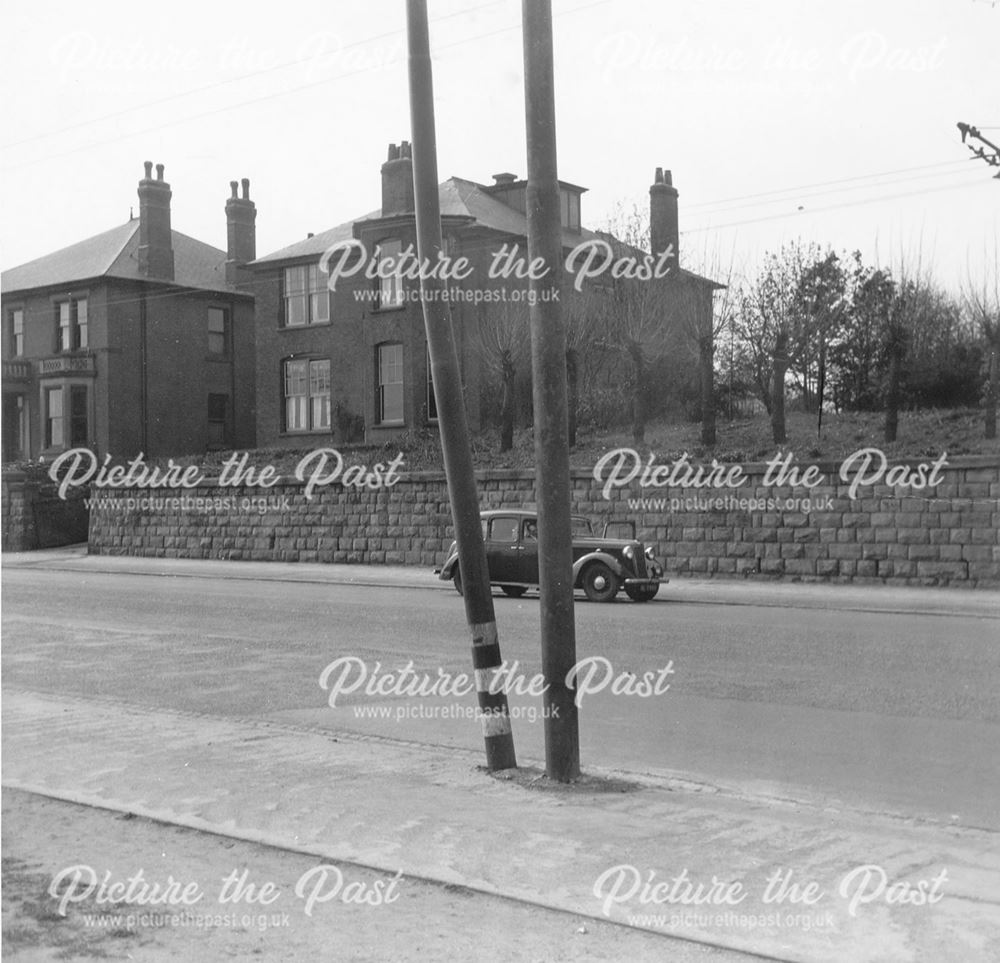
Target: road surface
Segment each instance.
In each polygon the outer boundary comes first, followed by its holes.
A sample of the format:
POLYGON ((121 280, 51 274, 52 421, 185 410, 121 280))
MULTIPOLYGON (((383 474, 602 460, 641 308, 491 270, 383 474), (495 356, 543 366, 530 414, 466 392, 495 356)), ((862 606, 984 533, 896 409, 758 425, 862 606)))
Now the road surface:
MULTIPOLYGON (((683 604, 666 597, 648 603, 576 604, 578 658, 595 660, 592 684, 649 672, 671 687, 648 697, 602 691, 585 696, 581 709, 581 748, 583 765, 662 775, 739 792, 914 817, 957 826, 1000 829, 1000 779, 995 762, 1000 741, 1000 697, 994 683, 1000 663, 1000 620, 991 617, 826 610, 772 606, 683 604)), ((471 667, 461 599, 451 591, 7 568, 3 576, 4 686, 232 717, 249 717, 303 726, 350 730, 441 745, 481 747, 478 723, 470 718, 475 696, 398 696, 392 686, 407 665, 410 678, 458 683, 471 667), (331 699, 331 686, 342 676, 345 687, 364 677, 365 685, 331 699)), ((537 599, 496 598, 502 652, 520 689, 540 671, 537 599)), ((511 692, 518 760, 544 759, 540 698, 511 692)))

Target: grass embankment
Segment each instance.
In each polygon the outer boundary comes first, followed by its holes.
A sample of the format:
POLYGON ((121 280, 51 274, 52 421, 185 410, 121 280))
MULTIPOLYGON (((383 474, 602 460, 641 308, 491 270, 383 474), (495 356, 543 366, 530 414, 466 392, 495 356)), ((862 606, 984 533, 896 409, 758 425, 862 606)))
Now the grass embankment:
MULTIPOLYGON (((655 421, 647 424, 645 445, 639 446, 641 453, 655 453, 660 461, 671 460, 686 452, 695 460, 711 460, 746 464, 770 459, 779 450, 793 453, 797 461, 840 461, 859 448, 878 447, 893 461, 932 456, 989 455, 1000 456, 1000 440, 985 440, 982 413, 974 410, 926 410, 901 413, 897 441, 889 445, 882 440, 883 415, 876 413, 825 413, 821 434, 817 434, 816 415, 790 411, 786 419, 788 443, 779 447, 772 442, 770 424, 765 416, 732 420, 718 419, 716 446, 709 448, 701 444, 699 423, 655 421)), ((443 469, 439 439, 435 429, 408 432, 380 446, 338 446, 349 463, 387 461, 402 451, 405 471, 443 469)), ((500 454, 498 432, 487 430, 473 438, 473 459, 477 468, 533 469, 535 462, 531 429, 519 429, 512 450, 500 454)), ((603 430, 581 430, 571 456, 572 467, 591 468, 604 452, 623 447, 634 447, 628 427, 603 430)), ((261 449, 249 454, 248 465, 272 464, 283 474, 290 475, 306 451, 301 449, 261 449)), ((230 453, 217 453, 201 458, 177 459, 189 463, 200 463, 209 470, 220 466, 230 453)), ((317 439, 314 448, 331 444, 317 439)))

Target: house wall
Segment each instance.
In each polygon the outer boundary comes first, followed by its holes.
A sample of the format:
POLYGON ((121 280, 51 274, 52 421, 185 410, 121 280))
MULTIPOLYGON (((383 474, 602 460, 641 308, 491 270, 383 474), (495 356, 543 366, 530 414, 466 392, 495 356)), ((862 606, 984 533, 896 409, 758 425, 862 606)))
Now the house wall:
MULTIPOLYGON (((253 379, 252 309, 246 300, 225 293, 174 291, 166 295, 151 287, 146 297, 147 393, 148 420, 145 451, 150 457, 205 451, 209 446, 207 411, 209 393, 225 394, 230 400, 231 448, 251 447, 255 438, 252 395, 253 379), (208 311, 210 307, 228 308, 231 328, 230 353, 223 357, 210 355, 208 348, 208 311)), ((128 404, 128 395, 118 391, 116 406, 128 404)))
MULTIPOLYGON (((743 466, 749 481, 730 497, 757 500, 780 499, 780 505, 707 506, 705 491, 688 488, 641 490, 635 482, 606 499, 590 471, 572 472, 574 511, 591 517, 600 529, 605 521, 631 521, 674 576, 780 578, 796 580, 997 587, 1000 583, 1000 460, 993 458, 954 459, 931 494, 876 485, 863 488, 853 499, 833 466, 821 466, 831 481, 810 491, 811 510, 785 500, 804 497, 804 489, 764 487, 762 465, 743 466), (670 499, 695 499, 672 505, 670 499)), ((210 482, 186 492, 99 492, 90 518, 90 551, 99 554, 433 566, 442 561, 453 534, 445 480, 441 473, 404 473, 396 486, 380 490, 347 490, 335 483, 306 499, 302 483, 285 481, 270 490, 221 488, 210 482)), ((519 471, 477 472, 482 508, 534 506, 534 473, 519 471)))
MULTIPOLYGON (((309 262, 299 261, 256 267, 256 345, 257 443, 259 447, 308 449, 332 440, 336 443, 354 441, 338 429, 336 413, 338 404, 345 415, 363 415, 366 442, 383 443, 399 433, 428 425, 426 339, 420 300, 408 296, 401 307, 379 311, 371 298, 363 296, 374 289, 376 282, 364 277, 364 271, 339 279, 331 296, 330 322, 291 328, 284 327, 283 275, 285 267, 309 262), (332 427, 330 431, 288 432, 284 431, 282 362, 297 357, 331 360, 331 389, 332 427), (404 350, 404 424, 383 426, 378 423, 376 347, 383 342, 400 342, 404 350)), ((452 324, 467 389, 467 415, 473 431, 479 428, 479 360, 475 353, 470 327, 477 315, 472 307, 457 301, 451 305, 452 324)), ((400 239, 403 247, 416 242, 412 217, 369 223, 358 229, 359 239, 371 253, 380 240, 391 237, 400 239)), ((488 257, 477 245, 474 256, 484 264, 476 269, 473 278, 484 278, 488 257)), ((410 292, 418 290, 417 281, 407 281, 406 286, 410 292)), ((453 253, 456 257, 463 252, 459 244, 453 253)))
POLYGON ((252 447, 255 441, 253 299, 122 281, 101 281, 33 291, 3 299, 4 325, 10 308, 23 307, 25 314, 25 350, 19 360, 29 363, 32 374, 23 382, 4 381, 4 394, 23 393, 27 404, 30 446, 24 457, 33 458, 55 454, 44 446, 44 393, 49 387, 87 385, 89 402, 87 446, 99 454, 130 458, 142 451, 154 457, 205 451, 208 443, 207 397, 210 392, 226 393, 233 399, 231 417, 235 428, 231 447, 252 447), (59 353, 55 302, 68 297, 88 299, 88 348, 73 352, 59 353), (232 354, 223 362, 208 354, 207 310, 210 304, 230 308, 232 354), (144 434, 142 423, 142 328, 143 304, 147 320, 148 431, 144 434), (40 367, 45 359, 78 359, 83 369, 47 374, 40 367))
POLYGON ((4 379, 4 396, 22 394, 27 412, 28 445, 22 456, 31 460, 50 453, 45 444, 45 391, 57 387, 87 386, 88 392, 88 446, 106 451, 106 426, 102 416, 105 402, 104 389, 108 376, 108 364, 106 310, 107 290, 103 282, 83 283, 5 294, 1 305, 6 343, 9 310, 19 308, 24 310, 24 352, 15 359, 9 352, 10 346, 5 343, 5 376, 8 363, 19 362, 27 365, 30 371, 28 378, 18 380, 4 379), (86 299, 88 304, 88 349, 63 353, 58 350, 59 327, 56 313, 58 301, 68 299, 86 299), (76 369, 47 373, 41 370, 41 361, 75 359, 76 369))

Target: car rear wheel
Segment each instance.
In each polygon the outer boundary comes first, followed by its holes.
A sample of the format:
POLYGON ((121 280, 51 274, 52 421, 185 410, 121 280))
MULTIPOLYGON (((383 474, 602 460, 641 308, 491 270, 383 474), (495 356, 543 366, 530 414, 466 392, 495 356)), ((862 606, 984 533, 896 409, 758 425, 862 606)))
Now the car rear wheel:
POLYGON ((524 595, 527 590, 525 586, 501 586, 503 593, 509 597, 515 598, 519 598, 524 595))
POLYGON ((463 595, 463 588, 460 570, 458 565, 456 563, 453 574, 453 583, 455 588, 459 595, 463 595))
POLYGON ((647 602, 653 599, 656 595, 660 585, 652 586, 626 586, 626 593, 631 600, 638 602, 647 602))
POLYGON ((617 595, 620 585, 617 577, 608 566, 600 562, 594 562, 584 571, 582 580, 583 588, 589 600, 595 602, 609 602, 617 595))

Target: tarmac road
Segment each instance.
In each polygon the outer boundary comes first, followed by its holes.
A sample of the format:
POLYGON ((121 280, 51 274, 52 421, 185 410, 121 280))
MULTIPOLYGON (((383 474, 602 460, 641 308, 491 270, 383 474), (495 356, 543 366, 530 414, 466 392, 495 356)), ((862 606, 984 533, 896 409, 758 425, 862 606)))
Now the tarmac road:
MULTIPOLYGON (((800 799, 857 810, 908 815, 956 826, 1000 828, 1000 779, 996 767, 1000 697, 996 689, 1000 620, 970 606, 970 615, 837 610, 784 604, 714 605, 672 601, 667 589, 651 604, 576 605, 578 658, 595 658, 593 684, 628 673, 661 672, 670 664, 669 691, 646 698, 602 691, 585 696, 581 711, 583 764, 660 774, 758 796, 800 799)), ((408 698, 391 693, 394 674, 409 664, 417 677, 456 679, 470 668, 462 602, 453 592, 417 588, 234 579, 232 563, 203 563, 197 578, 149 577, 118 571, 4 568, 4 685, 15 689, 113 699, 148 706, 367 733, 437 745, 481 747, 478 722, 455 715, 474 706, 474 696, 408 698), (331 708, 329 685, 319 685, 324 668, 345 657, 356 659, 345 682, 382 677, 389 696, 341 693, 331 708)), ((539 672, 537 600, 495 599, 503 654, 525 686, 539 672)), ((516 745, 521 761, 543 758, 541 699, 512 694, 516 745)))

